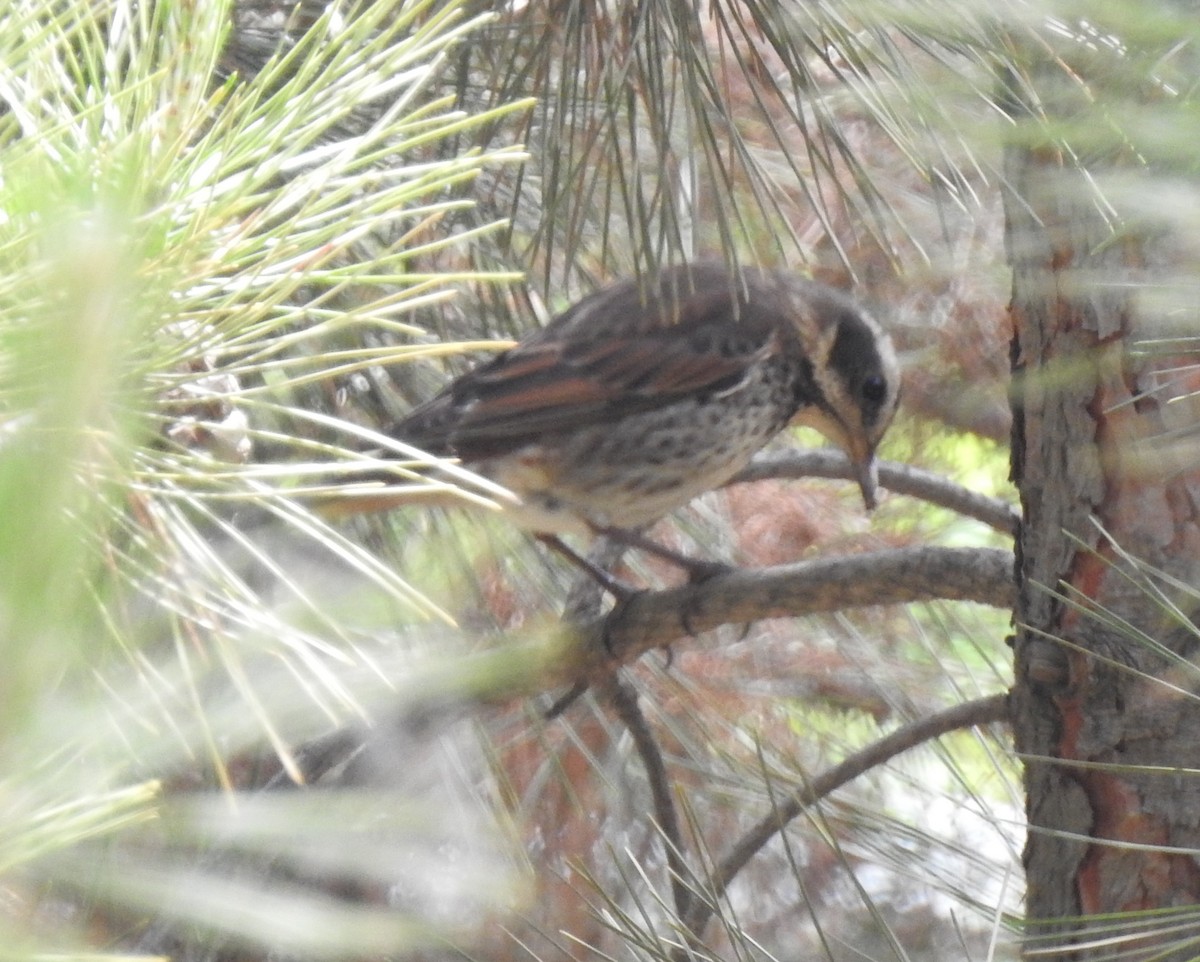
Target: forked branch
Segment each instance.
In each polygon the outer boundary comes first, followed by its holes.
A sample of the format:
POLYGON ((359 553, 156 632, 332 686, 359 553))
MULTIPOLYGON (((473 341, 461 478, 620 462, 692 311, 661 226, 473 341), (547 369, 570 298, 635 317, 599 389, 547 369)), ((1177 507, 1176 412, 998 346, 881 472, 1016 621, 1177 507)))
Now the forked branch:
MULTIPOLYGON (((1008 720, 1008 694, 997 694, 957 705, 924 718, 909 723, 861 750, 813 779, 806 785, 776 803, 773 809, 738 842, 719 864, 710 879, 708 892, 704 898, 693 896, 681 921, 692 945, 697 944, 718 903, 743 867, 777 834, 806 809, 858 776, 909 749, 953 731, 1008 720)), ((688 949, 681 948, 675 958, 681 962, 689 957, 688 949)))
POLYGON ((965 600, 1007 609, 1015 602, 1012 552, 996 549, 913 547, 814 560, 762 569, 735 570, 698 584, 637 595, 602 618, 579 626, 587 653, 581 652, 585 665, 579 677, 611 670, 613 659, 621 664, 635 659, 648 650, 669 645, 678 639, 725 625, 741 625, 769 618, 795 617, 856 607, 940 600, 965 600))

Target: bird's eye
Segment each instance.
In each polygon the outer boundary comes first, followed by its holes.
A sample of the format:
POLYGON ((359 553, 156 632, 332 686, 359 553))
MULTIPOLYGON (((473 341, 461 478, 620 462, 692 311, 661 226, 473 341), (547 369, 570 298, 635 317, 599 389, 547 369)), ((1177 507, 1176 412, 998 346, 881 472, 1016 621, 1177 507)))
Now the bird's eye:
POLYGON ((869 403, 874 404, 878 404, 883 401, 886 395, 886 384, 884 380, 881 376, 876 375, 866 378, 862 384, 861 391, 862 398, 869 403))

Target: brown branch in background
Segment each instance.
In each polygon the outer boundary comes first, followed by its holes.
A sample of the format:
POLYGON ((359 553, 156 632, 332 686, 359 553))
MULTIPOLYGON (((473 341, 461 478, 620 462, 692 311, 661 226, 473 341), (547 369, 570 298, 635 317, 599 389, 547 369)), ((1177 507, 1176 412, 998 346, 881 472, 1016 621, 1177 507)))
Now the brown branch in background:
MULTIPOLYGON (((694 897, 682 920, 684 933, 697 942, 720 900, 741 869, 777 834, 802 812, 858 776, 909 749, 952 731, 1009 720, 1007 693, 989 696, 964 703, 907 724, 849 757, 779 802, 772 811, 750 830, 719 863, 710 880, 710 886, 704 899, 694 897)), ((680 962, 689 956, 685 948, 675 954, 680 962)))
MULTIPOLYGON (((981 388, 979 384, 965 381, 965 371, 962 378, 953 376, 939 386, 927 383, 914 390, 906 390, 912 385, 906 383, 905 408, 908 415, 922 419, 938 421, 948 427, 980 436, 1005 445, 1011 441, 1012 411, 999 380, 1003 376, 998 372, 990 372, 984 375, 985 385, 981 388)), ((987 348, 990 353, 997 345, 987 348)), ((939 366, 938 371, 948 370, 939 366)))
MULTIPOLYGON (((1020 513, 1015 506, 1001 499, 978 494, 935 473, 897 462, 879 462, 878 469, 880 486, 896 493, 914 497, 980 521, 1006 534, 1014 534, 1020 513)), ((791 449, 760 453, 731 483, 751 482, 768 478, 781 479, 818 478, 856 480, 857 475, 845 455, 841 451, 791 449)))
POLYGON ((675 913, 681 916, 687 911, 690 894, 683 881, 687 870, 684 854, 684 844, 666 765, 657 742, 639 705, 637 693, 631 684, 618 673, 614 673, 604 687, 604 692, 617 715, 629 730, 645 770, 652 797, 656 822, 662 836, 675 913))

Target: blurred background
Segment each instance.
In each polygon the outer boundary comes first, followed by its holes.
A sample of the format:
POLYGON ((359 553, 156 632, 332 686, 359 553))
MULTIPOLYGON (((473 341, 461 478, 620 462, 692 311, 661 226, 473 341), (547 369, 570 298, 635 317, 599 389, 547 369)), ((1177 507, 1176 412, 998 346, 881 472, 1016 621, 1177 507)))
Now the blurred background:
MULTIPOLYGON (((852 483, 769 475, 706 495, 651 532, 667 545, 748 568, 924 546, 1010 552, 1018 498, 1009 484, 1011 292, 1022 259, 1004 215, 1036 163, 1089 171, 1114 239, 1136 229, 1163 282, 1138 288, 1158 324, 1140 335, 1194 356, 1196 21, 1189 5, 967 2, 466 0, 238 0, 200 4, 10 0, 0 12, 0 946, 3 958, 319 959, 1015 959, 1020 953, 1025 791, 1004 727, 967 727, 886 761, 788 821, 713 891, 724 859, 784 799, 890 730, 1012 685, 1009 605, 933 599, 731 624, 622 668, 643 732, 602 686, 548 719, 544 712, 572 679, 564 609, 596 611, 576 573, 507 523, 481 480, 435 475, 420 452, 391 452, 400 508, 332 522, 313 506, 378 467, 379 430, 478 360, 607 281, 702 257, 791 268, 854 292, 894 337, 905 373, 901 412, 880 453, 998 502, 993 525, 932 499, 890 493, 869 518, 852 483), (681 830, 665 838, 653 801, 666 784, 681 830), (464 509, 428 508, 430 492, 458 498, 464 509), (666 772, 647 775, 647 732, 666 772)), ((679 583, 676 571, 631 554, 619 574, 651 589, 679 583)), ((821 443, 815 435, 786 431, 767 455, 821 443)))

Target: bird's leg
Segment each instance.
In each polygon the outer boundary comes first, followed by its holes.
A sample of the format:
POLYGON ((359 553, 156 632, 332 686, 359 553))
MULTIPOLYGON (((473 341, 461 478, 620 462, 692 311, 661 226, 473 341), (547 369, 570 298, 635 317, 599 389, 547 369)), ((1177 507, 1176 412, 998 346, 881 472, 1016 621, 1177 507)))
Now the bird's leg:
MULTIPOLYGON (((696 585, 733 570, 733 566, 721 562, 698 558, 675 551, 647 537, 639 531, 612 526, 594 526, 593 530, 614 541, 659 557, 679 567, 688 574, 689 583, 696 585)), ((692 611, 689 603, 681 613, 681 624, 686 634, 693 637, 697 634, 692 623, 692 611)), ((670 668, 674 652, 668 646, 666 668, 670 668)))
POLYGON ((687 573, 691 583, 697 584, 732 570, 732 566, 721 562, 698 558, 673 550, 647 537, 639 531, 613 526, 593 526, 594 532, 618 542, 661 558, 677 566, 687 573))
POLYGON ((546 546, 578 567, 592 578, 619 602, 625 602, 639 593, 639 589, 628 584, 572 548, 556 535, 550 534, 538 534, 534 536, 546 546))
MULTIPOLYGON (((602 540, 588 558, 581 556, 558 538, 548 534, 538 537, 540 541, 584 570, 589 578, 580 580, 572 586, 563 608, 564 622, 587 622, 600 615, 603 591, 613 593, 618 608, 639 591, 614 577, 609 569, 618 562, 625 551, 625 547, 614 542, 602 540)), ((547 721, 556 718, 589 689, 589 680, 578 680, 567 692, 555 700, 543 715, 547 721)), ((616 657, 608 629, 609 621, 605 619, 600 635, 605 650, 610 657, 616 657)))

